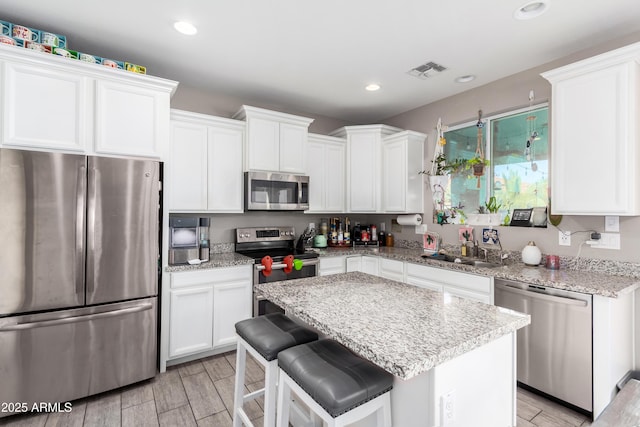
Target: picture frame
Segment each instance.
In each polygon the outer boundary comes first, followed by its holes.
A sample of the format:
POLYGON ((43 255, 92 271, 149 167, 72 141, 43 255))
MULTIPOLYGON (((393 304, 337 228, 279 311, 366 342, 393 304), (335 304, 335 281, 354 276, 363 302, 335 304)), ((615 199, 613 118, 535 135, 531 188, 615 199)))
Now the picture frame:
POLYGON ((459 242, 462 243, 471 242, 474 240, 473 235, 473 227, 469 226, 466 226, 462 227, 458 230, 459 242))
POLYGON ((439 249, 439 236, 435 233, 426 232, 423 236, 423 245, 424 251, 428 252, 437 253, 439 249))

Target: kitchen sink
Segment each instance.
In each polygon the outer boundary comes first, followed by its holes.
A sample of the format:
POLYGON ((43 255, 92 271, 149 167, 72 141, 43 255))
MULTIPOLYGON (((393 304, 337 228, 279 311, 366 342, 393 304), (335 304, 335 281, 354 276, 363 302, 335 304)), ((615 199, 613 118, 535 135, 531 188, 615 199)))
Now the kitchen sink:
POLYGON ((450 255, 445 254, 431 255, 427 255, 422 255, 423 258, 437 260, 454 263, 459 263, 476 267, 488 268, 492 268, 501 267, 501 264, 487 261, 481 259, 473 258, 468 258, 458 257, 450 255))
POLYGON ((477 267, 490 268, 494 268, 499 267, 502 265, 501 264, 480 260, 474 259, 476 260, 468 260, 462 259, 460 263, 470 265, 477 267))

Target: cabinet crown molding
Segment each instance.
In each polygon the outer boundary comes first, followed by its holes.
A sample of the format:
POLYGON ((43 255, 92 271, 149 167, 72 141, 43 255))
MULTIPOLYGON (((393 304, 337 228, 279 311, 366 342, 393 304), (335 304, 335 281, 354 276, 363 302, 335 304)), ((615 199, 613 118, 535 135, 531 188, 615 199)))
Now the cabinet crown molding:
POLYGON ((340 137, 346 138, 350 134, 362 133, 371 132, 380 132, 383 137, 387 136, 404 131, 403 129, 381 124, 373 124, 369 125, 360 125, 348 126, 342 127, 333 131, 329 133, 329 136, 340 137))
POLYGON ((552 83, 569 78, 588 73, 614 65, 621 64, 627 62, 634 61, 640 65, 640 42, 632 44, 588 58, 560 67, 539 74, 552 83))
POLYGON ((78 60, 69 59, 58 55, 42 53, 29 49, 20 48, 3 44, 0 44, 0 61, 8 60, 14 63, 19 63, 62 71, 70 73, 79 73, 86 77, 98 79, 107 79, 111 81, 119 81, 125 84, 132 85, 138 85, 157 90, 167 92, 172 96, 175 92, 179 82, 152 76, 135 73, 123 70, 119 70, 104 66, 88 63, 78 60))
POLYGON ((242 120, 253 117, 254 118, 261 118, 271 120, 276 120, 280 122, 301 125, 305 125, 308 127, 315 119, 286 113, 245 105, 243 105, 237 113, 232 116, 233 119, 242 120))

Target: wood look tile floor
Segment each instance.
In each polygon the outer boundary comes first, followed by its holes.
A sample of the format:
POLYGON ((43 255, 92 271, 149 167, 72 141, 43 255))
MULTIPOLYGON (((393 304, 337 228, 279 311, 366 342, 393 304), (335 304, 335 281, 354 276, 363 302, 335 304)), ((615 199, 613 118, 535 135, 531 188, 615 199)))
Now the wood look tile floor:
MULTIPOLYGON (((168 368, 167 372, 158 375, 153 379, 109 392, 72 402, 73 406, 70 413, 50 413, 17 415, 0 419, 0 426, 41 427, 115 427, 120 426, 127 427, 162 426, 171 427, 208 426, 223 427, 232 426, 232 418, 235 366, 235 351, 168 368)), ((518 389, 517 411, 518 417, 517 427, 571 427, 592 425, 585 416, 522 389, 518 389)), ((264 372, 263 368, 248 356, 247 369, 247 392, 263 387, 264 372)), ((258 399, 244 407, 256 426, 262 425, 262 399, 258 399)))

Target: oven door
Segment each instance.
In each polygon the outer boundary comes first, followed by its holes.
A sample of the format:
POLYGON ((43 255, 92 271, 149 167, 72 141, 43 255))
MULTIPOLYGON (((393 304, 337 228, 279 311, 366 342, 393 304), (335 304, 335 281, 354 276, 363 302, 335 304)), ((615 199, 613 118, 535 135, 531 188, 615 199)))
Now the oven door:
MULTIPOLYGON (((273 263, 271 275, 267 276, 262 272, 264 269, 262 265, 258 264, 254 265, 254 275, 253 284, 264 283, 270 283, 278 281, 289 280, 308 277, 313 277, 317 275, 318 269, 318 259, 308 259, 303 261, 303 267, 299 270, 294 270, 287 275, 283 270, 286 265, 283 263, 273 263)), ((283 309, 260 295, 259 297, 254 290, 253 311, 254 317, 275 312, 285 313, 283 309)))

